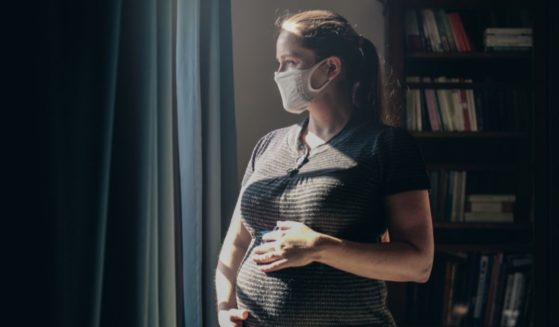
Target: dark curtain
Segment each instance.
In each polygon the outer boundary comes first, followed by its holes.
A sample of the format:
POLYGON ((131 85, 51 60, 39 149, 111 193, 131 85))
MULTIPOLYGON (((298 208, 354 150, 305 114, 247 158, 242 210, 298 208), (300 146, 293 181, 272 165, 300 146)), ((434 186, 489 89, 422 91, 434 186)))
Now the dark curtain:
POLYGON ((94 1, 52 1, 48 8, 47 43, 49 124, 48 147, 51 154, 49 164, 51 182, 54 187, 52 209, 54 215, 56 260, 54 285, 56 298, 55 321, 57 326, 175 326, 177 321, 177 293, 175 247, 175 180, 173 172, 173 148, 172 129, 174 70, 174 27, 176 8, 173 0, 98 0, 94 1))
POLYGON ((5 102, 6 143, 8 206, 5 211, 7 237, 8 304, 3 326, 216 326, 214 276, 218 253, 238 192, 237 180, 229 1, 175 0, 49 0, 45 1, 13 3, 3 11, 14 18, 4 29, 11 37, 6 39, 10 88, 5 102))

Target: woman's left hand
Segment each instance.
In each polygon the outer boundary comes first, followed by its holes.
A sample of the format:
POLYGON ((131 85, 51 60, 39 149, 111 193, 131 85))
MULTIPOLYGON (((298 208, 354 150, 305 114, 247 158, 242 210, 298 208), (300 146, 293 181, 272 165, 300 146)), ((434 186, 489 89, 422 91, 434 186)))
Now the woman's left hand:
POLYGON ((252 257, 255 262, 261 264, 259 267, 263 272, 270 272, 290 267, 304 266, 316 261, 318 250, 317 246, 319 238, 321 234, 313 230, 304 224, 299 222, 291 221, 278 221, 277 224, 278 229, 263 235, 262 240, 265 242, 254 248, 252 257))

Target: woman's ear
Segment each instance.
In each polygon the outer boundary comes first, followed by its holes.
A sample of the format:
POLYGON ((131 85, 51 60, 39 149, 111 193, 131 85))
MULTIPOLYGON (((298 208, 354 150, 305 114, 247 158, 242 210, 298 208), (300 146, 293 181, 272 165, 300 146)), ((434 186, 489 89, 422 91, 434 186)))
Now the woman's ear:
POLYGON ((331 78, 335 77, 341 73, 342 67, 342 61, 336 56, 331 56, 327 61, 327 65, 326 65, 328 69, 327 72, 328 72, 328 76, 331 78))

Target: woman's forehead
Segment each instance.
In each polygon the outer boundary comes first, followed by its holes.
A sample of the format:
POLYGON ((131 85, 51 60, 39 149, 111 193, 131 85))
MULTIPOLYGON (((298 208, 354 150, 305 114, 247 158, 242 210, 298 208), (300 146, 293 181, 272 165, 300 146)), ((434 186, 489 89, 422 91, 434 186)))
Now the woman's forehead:
POLYGON ((314 55, 313 51, 302 46, 302 42, 300 37, 292 33, 283 30, 278 37, 276 45, 276 54, 278 59, 289 56, 298 57, 304 59, 308 58, 312 58, 314 55))

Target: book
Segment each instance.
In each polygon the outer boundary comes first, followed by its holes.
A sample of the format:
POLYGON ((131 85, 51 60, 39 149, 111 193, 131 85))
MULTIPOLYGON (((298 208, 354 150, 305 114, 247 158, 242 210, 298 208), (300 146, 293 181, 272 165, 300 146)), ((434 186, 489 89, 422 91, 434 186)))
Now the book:
POLYGON ((487 300, 487 286, 490 274, 489 273, 491 266, 491 257, 487 254, 482 254, 480 258, 479 274, 476 292, 476 299, 473 314, 473 326, 482 326, 483 317, 485 310, 485 304, 487 300))
POLYGON ((507 27, 509 28, 499 27, 489 27, 485 29, 484 34, 503 35, 532 35, 532 28, 527 27, 515 28, 507 27))
POLYGON ((419 51, 424 50, 423 43, 421 38, 421 34, 419 28, 419 23, 416 11, 414 10, 410 10, 405 13, 406 42, 408 49, 412 51, 419 51))
POLYGON ((422 9, 420 12, 422 16, 423 23, 426 27, 427 35, 431 44, 433 52, 443 52, 443 50, 439 33, 436 23, 434 13, 432 9, 422 9))
POLYGON ((512 302, 512 294, 514 286, 514 274, 507 274, 506 279, 505 295, 504 296, 502 309, 500 317, 500 322, 499 326, 507 326, 509 322, 509 318, 511 314, 512 302))
POLYGON ((446 14, 444 10, 440 9, 438 10, 433 10, 436 25, 439 32, 439 36, 441 40, 441 45, 442 49, 444 52, 448 52, 452 51, 450 43, 451 41, 449 38, 449 34, 446 29, 446 25, 445 22, 446 18, 446 14))
POLYGON ((458 34, 458 39, 460 40, 462 52, 468 52, 472 51, 472 47, 469 39, 464 28, 464 26, 459 14, 454 12, 448 14, 449 18, 449 20, 451 23, 452 28, 455 29, 457 36, 458 34))
POLYGON ((510 201, 497 201, 493 202, 489 201, 469 201, 471 202, 466 202, 465 207, 465 211, 472 212, 513 212, 514 208, 514 202, 510 201))
POLYGON ((456 263, 449 261, 445 261, 445 275, 443 299, 442 320, 447 327, 452 319, 452 305, 454 301, 454 286, 456 271, 456 263))
POLYGON ((464 222, 514 222, 513 212, 494 212, 496 213, 490 212, 491 213, 485 212, 464 212, 464 222))
POLYGON ((513 194, 469 194, 467 197, 467 201, 471 202, 498 201, 515 201, 517 197, 513 194))
POLYGON ((486 313, 484 319, 484 326, 493 326, 494 324, 496 314, 495 313, 497 298, 497 293, 499 289, 500 277, 500 273, 502 269, 503 257, 503 252, 493 254, 493 264, 491 272, 491 281, 489 285, 489 291, 487 297, 487 305, 485 311, 486 313))

